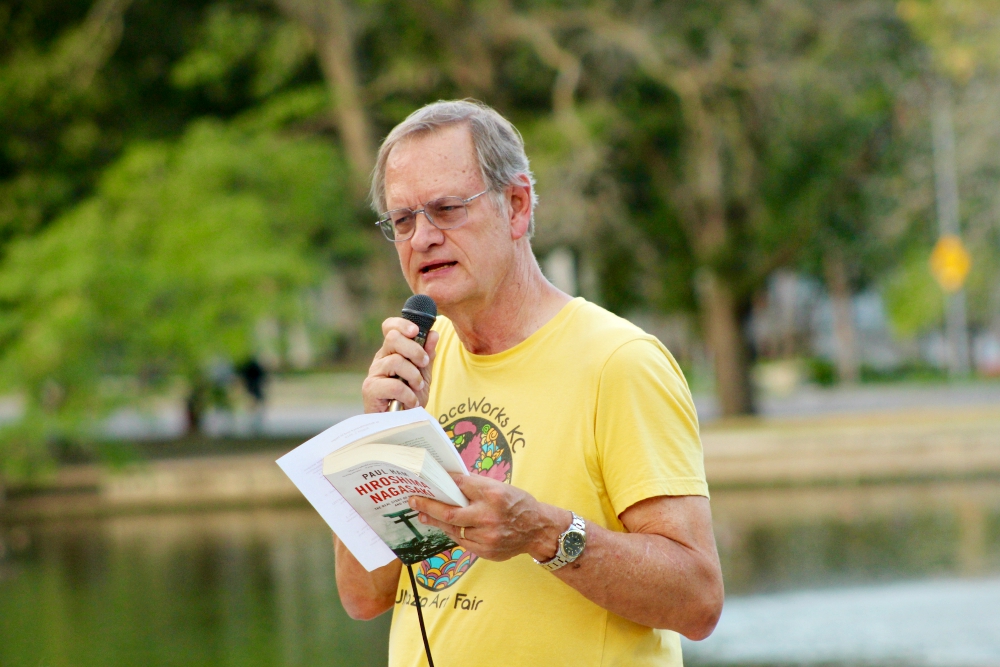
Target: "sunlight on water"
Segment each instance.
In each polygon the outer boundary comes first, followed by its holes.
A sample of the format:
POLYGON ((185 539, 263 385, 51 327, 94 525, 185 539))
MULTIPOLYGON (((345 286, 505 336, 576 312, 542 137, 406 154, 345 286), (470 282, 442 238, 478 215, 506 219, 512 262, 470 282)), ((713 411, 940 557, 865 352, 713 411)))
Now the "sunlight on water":
POLYGON ((1000 485, 994 479, 976 481, 720 491, 712 496, 716 530, 727 585, 727 602, 716 633, 702 643, 684 642, 686 661, 692 665, 891 665, 957 667, 994 667, 1000 664, 1000 503, 1000 485))
POLYGON ((977 580, 952 580, 909 582, 845 589, 791 592, 730 599, 717 629, 709 639, 699 643, 684 642, 685 656, 694 664, 876 664, 939 667, 994 667, 1000 663, 1000 578, 977 580))

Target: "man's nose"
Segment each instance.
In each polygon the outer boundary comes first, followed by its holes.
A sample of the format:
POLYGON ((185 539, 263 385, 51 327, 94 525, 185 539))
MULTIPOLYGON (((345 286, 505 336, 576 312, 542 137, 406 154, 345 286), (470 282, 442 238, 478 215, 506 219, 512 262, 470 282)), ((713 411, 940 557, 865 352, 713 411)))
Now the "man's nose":
POLYGON ((426 211, 421 212, 423 213, 417 215, 415 221, 415 230, 413 235, 410 240, 411 248, 416 251, 424 251, 433 246, 443 242, 444 235, 442 231, 436 227, 431 223, 426 211))

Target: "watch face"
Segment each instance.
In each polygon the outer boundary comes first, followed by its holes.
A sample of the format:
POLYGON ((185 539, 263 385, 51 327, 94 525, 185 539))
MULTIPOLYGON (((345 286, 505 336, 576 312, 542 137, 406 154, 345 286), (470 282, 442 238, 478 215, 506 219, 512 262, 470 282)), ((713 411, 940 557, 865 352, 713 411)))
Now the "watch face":
POLYGON ((570 532, 564 537, 562 546, 565 554, 568 558, 573 559, 580 555, 584 548, 585 544, 585 536, 578 532, 570 532))

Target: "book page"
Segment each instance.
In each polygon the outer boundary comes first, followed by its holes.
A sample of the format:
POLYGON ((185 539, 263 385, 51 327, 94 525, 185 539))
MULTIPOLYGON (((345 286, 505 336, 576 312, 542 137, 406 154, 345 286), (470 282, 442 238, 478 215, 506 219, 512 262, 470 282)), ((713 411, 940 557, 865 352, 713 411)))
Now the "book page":
MULTIPOLYGON (((393 553, 357 512, 322 474, 324 457, 342 447, 382 431, 420 422, 429 422, 430 432, 436 427, 440 437, 451 444, 435 419, 421 407, 410 410, 361 415, 342 421, 311 439, 277 460, 277 463, 344 544, 368 571, 384 566, 395 558, 393 553)), ((452 446, 452 458, 462 465, 460 457, 452 446)), ((447 452, 439 452, 440 457, 448 461, 447 452)))
POLYGON ((466 468, 453 444, 436 421, 431 419, 429 423, 417 425, 412 425, 408 428, 396 430, 389 434, 380 434, 370 441, 387 444, 402 445, 424 449, 448 472, 462 474, 469 474, 466 468))

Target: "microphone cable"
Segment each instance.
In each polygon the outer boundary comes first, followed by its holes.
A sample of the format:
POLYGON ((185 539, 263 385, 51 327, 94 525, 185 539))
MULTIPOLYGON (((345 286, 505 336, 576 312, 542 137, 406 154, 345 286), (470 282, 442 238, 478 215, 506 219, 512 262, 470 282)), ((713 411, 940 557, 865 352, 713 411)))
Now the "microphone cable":
MULTIPOLYGON (((422 348, 425 343, 427 336, 436 319, 437 308, 435 303, 429 296, 418 294, 410 297, 406 302, 402 310, 402 317, 418 325, 418 334, 414 339, 422 348)), ((434 667, 434 664, 424 622, 420 597, 411 563, 406 563, 415 603, 423 643, 428 662, 428 667, 434 667)), ((389 413, 400 410, 402 406, 397 400, 392 400, 388 408, 389 413)))
POLYGON ((409 575, 414 597, 419 623, 422 638, 425 651, 428 661, 429 667, 434 667, 434 663, 432 657, 426 632, 422 611, 422 607, 416 581, 411 564, 407 563, 406 565, 409 575))

